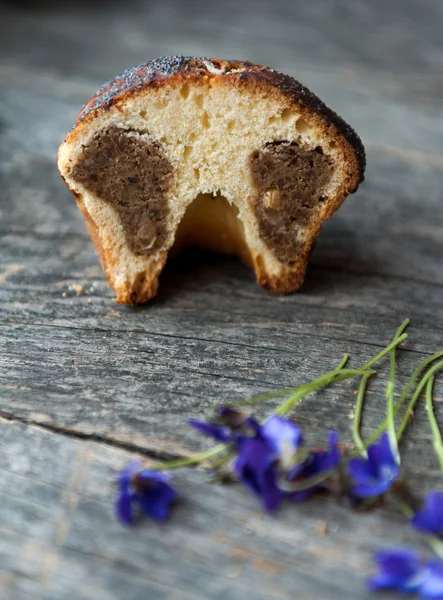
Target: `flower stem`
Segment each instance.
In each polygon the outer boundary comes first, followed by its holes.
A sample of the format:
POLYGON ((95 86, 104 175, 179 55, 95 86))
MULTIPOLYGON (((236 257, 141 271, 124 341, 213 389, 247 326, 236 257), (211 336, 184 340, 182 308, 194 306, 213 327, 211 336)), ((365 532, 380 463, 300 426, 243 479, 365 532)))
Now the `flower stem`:
POLYGON ((428 416, 433 435, 433 444, 434 450, 439 460, 441 469, 443 470, 443 443, 441 433, 434 413, 432 399, 433 393, 433 386, 435 378, 433 376, 428 379, 426 390, 426 404, 428 416))
POLYGON ((149 468, 153 470, 170 470, 174 469, 188 466, 201 463, 225 451, 228 446, 227 444, 220 444, 215 446, 209 450, 196 456, 162 463, 157 463, 150 467, 149 468))
POLYGON ((315 475, 296 481, 291 482, 286 480, 282 478, 278 484, 279 488, 287 492, 295 492, 308 490, 312 488, 321 483, 327 479, 336 471, 338 467, 334 467, 334 468, 318 473, 315 475))
POLYGON ((443 357, 443 350, 432 355, 417 366, 410 378, 401 395, 397 403, 395 409, 397 413, 399 409, 408 395, 422 371, 433 362, 439 358, 443 357))
MULTIPOLYGON (((427 366, 437 359, 443 356, 443 351, 439 351, 421 363, 414 371, 394 407, 394 415, 396 416, 401 408, 419 376, 427 366)), ((364 445, 366 448, 379 438, 381 434, 387 427, 387 419, 385 419, 371 436, 365 440, 364 445)))
POLYGON ((361 381, 357 398, 356 402, 354 420, 353 418, 352 433, 353 439, 356 446, 360 453, 364 455, 366 454, 366 449, 360 434, 360 429, 362 412, 365 392, 368 379, 377 371, 367 371, 363 376, 361 381))
POLYGON ((253 398, 235 400, 227 403, 225 401, 222 405, 231 407, 240 406, 253 405, 290 394, 292 395, 282 404, 290 406, 284 413, 278 412, 281 407, 275 412, 278 414, 287 414, 288 410, 309 393, 327 385, 343 381, 351 377, 362 374, 373 365, 380 360, 394 348, 407 338, 407 334, 402 334, 398 339, 394 340, 385 348, 361 367, 357 369, 349 370, 345 370, 344 367, 349 357, 346 353, 337 367, 331 371, 308 383, 293 387, 279 390, 252 397, 253 398))
POLYGON ((435 536, 430 535, 428 536, 424 536, 426 540, 433 550, 439 557, 441 559, 443 559, 443 543, 440 539, 435 536))
POLYGON ((402 334, 368 362, 358 369, 345 369, 338 367, 332 371, 325 374, 313 381, 295 388, 295 393, 285 400, 277 409, 274 413, 284 417, 303 397, 312 392, 331 383, 339 382, 358 375, 364 375, 370 367, 386 355, 408 337, 407 334, 402 334))
MULTIPOLYGON (((395 383, 396 363, 396 350, 394 346, 390 353, 390 375, 386 391, 387 407, 387 428, 390 446, 397 464, 400 464, 400 455, 399 453, 395 423, 394 400, 395 383)), ((400 337, 409 323, 409 319, 405 319, 397 331, 393 339, 394 341, 400 337)))
MULTIPOLYGON (((301 388, 310 384, 302 384, 302 385, 270 392, 251 397, 252 398, 234 400, 230 402, 220 403, 224 406, 234 407, 235 406, 243 406, 261 403, 272 399, 295 393, 301 388)), ((335 369, 329 373, 332 377, 344 368, 349 358, 349 354, 344 354, 343 358, 335 369)))
POLYGON ((359 375, 364 375, 365 371, 362 369, 343 369, 340 371, 331 371, 308 383, 298 387, 296 392, 288 398, 276 409, 275 414, 282 416, 284 416, 299 402, 307 395, 310 393, 337 381, 341 381, 359 375))
POLYGON ((421 393, 428 381, 433 375, 437 371, 443 367, 443 361, 439 361, 430 369, 427 372, 422 378, 417 387, 407 407, 399 428, 397 432, 397 440, 400 440, 407 426, 415 404, 421 393))
POLYGON ((394 348, 398 346, 402 342, 408 338, 408 334, 404 333, 397 338, 394 338, 392 342, 378 354, 362 366, 361 369, 365 370, 369 368, 377 362, 387 354, 394 348))

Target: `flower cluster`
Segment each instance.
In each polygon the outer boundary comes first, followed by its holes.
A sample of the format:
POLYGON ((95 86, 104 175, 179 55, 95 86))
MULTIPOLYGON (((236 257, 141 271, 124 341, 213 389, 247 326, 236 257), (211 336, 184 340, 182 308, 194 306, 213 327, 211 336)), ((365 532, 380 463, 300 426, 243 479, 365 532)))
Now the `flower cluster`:
POLYGON ((406 593, 417 592, 420 598, 437 600, 443 598, 443 561, 435 558, 425 561, 421 559, 415 551, 408 549, 399 549, 397 550, 384 550, 377 553, 376 560, 378 572, 368 580, 368 586, 370 590, 387 589, 394 589, 406 593))
MULTIPOLYGON (((397 549, 393 550, 384 550, 377 553, 375 558, 378 569, 377 573, 368 580, 368 587, 373 590, 386 588, 395 589, 403 593, 417 592, 421 598, 432 599, 443 599, 443 560, 435 558, 425 561, 420 559, 415 551, 408 549, 397 549)), ((427 535, 441 535, 443 531, 443 491, 432 491, 426 495, 422 508, 415 513, 410 522, 415 529, 427 535)))
POLYGON ((261 500, 266 511, 274 511, 284 499, 298 501, 306 499, 314 493, 320 486, 314 482, 301 491, 297 491, 290 489, 301 482, 331 473, 339 464, 341 455, 338 445, 338 434, 332 431, 329 441, 329 449, 325 451, 309 451, 305 448, 300 428, 290 420, 274 415, 267 419, 262 426, 255 420, 227 407, 222 407, 219 413, 219 423, 207 423, 193 420, 189 423, 201 432, 217 440, 234 444, 236 455, 233 464, 233 470, 240 482, 261 500))
MULTIPOLYGON (((299 426, 290 420, 276 415, 271 416, 262 424, 250 417, 229 407, 222 407, 213 422, 190 420, 190 425, 200 432, 233 448, 232 472, 245 487, 260 499, 265 510, 271 512, 278 508, 283 501, 300 502, 308 499, 317 491, 325 489, 328 479, 337 471, 342 458, 337 431, 329 434, 328 449, 307 449, 299 426)), ((120 493, 117 504, 117 513, 121 521, 128 524, 134 522, 134 510, 138 508, 156 520, 164 520, 169 512, 169 507, 176 495, 168 483, 169 476, 164 473, 141 468, 140 462, 128 467, 119 477, 120 493)), ((348 461, 347 469, 351 482, 351 494, 352 498, 372 497, 386 492, 399 475, 400 471, 391 451, 387 435, 383 434, 380 440, 368 447, 367 458, 355 458, 348 461)))
MULTIPOLYGON (((229 474, 260 500, 265 511, 273 512, 284 502, 295 503, 305 501, 318 491, 334 490, 349 496, 352 505, 375 507, 379 497, 393 497, 408 517, 413 528, 425 536, 438 557, 423 559, 411 549, 382 550, 376 554, 377 573, 368 580, 368 587, 373 590, 388 588, 407 593, 416 592, 422 599, 443 599, 443 542, 439 538, 443 533, 443 490, 427 493, 421 504, 414 498, 401 474, 401 466, 398 443, 408 425, 412 410, 422 391, 426 387, 426 405, 434 440, 433 445, 443 470, 443 440, 432 408, 432 389, 435 371, 443 367, 443 360, 429 366, 443 355, 443 350, 426 359, 414 372, 395 403, 395 348, 408 336, 403 332, 408 323, 407 319, 386 348, 359 369, 346 369, 347 354, 336 368, 313 381, 293 389, 291 393, 264 422, 228 406, 219 408, 208 421, 190 419, 189 424, 197 431, 219 443, 208 451, 196 457, 180 459, 147 469, 140 463, 132 464, 118 476, 119 493, 116 504, 116 516, 123 524, 133 524, 141 512, 158 521, 165 521, 177 494, 169 483, 170 475, 165 471, 206 461, 212 472, 219 476, 229 474), (322 387, 354 376, 361 376, 352 431, 356 451, 351 454, 342 450, 337 431, 330 432, 327 447, 312 449, 306 446, 300 427, 286 416, 304 396, 322 387), (370 368, 387 353, 391 354, 389 383, 386 391, 387 417, 368 441, 364 442, 360 433, 360 424, 367 381, 375 372, 370 368), (395 417, 416 385, 398 428, 395 417)), ((250 404, 269 399, 269 395, 246 401, 250 404)), ((270 396, 286 395, 288 390, 270 396)))

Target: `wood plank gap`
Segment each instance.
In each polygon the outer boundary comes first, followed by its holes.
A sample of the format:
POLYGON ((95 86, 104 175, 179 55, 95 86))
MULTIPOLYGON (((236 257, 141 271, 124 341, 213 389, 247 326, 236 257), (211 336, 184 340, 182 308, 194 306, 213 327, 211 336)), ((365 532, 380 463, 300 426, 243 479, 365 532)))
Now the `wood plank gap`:
POLYGON ((164 461, 177 460, 194 456, 194 453, 187 453, 184 449, 182 454, 164 452, 146 448, 134 443, 119 441, 101 435, 81 432, 59 425, 52 425, 40 422, 10 413, 6 411, 0 410, 0 420, 12 423, 17 423, 35 428, 44 432, 48 432, 72 439, 96 443, 96 444, 142 455, 146 458, 157 461, 164 461))

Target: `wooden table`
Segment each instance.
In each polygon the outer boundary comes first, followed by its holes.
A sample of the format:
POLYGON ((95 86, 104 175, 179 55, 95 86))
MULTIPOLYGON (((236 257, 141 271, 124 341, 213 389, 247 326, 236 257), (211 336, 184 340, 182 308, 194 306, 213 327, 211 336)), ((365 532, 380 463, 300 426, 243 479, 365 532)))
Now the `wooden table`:
MULTIPOLYGON (((151 459, 187 456, 209 446, 186 427, 187 417, 202 417, 212 403, 302 383, 332 367, 347 350, 357 366, 382 349, 404 317, 411 317, 410 337, 399 357, 399 378, 402 383, 420 361, 443 346, 443 77, 443 3, 438 0, 342 0, 197 2, 162 0, 101 2, 11 2, 0 7, 0 179, 0 465, 0 583, 2 599, 86 600, 235 599, 356 599, 373 597, 363 588, 376 547, 417 539, 390 508, 362 514, 333 499, 317 498, 301 506, 286 506, 274 516, 263 515, 256 500, 237 486, 205 485, 203 471, 188 468, 175 476, 181 499, 165 527, 145 521, 135 529, 123 528, 112 518, 112 474, 140 454, 151 459), (301 293, 281 298, 269 296, 258 288, 251 273, 236 260, 194 251, 183 254, 162 276, 160 296, 145 307, 129 308, 114 304, 83 222, 55 167, 55 153, 81 106, 101 83, 127 67, 163 54, 182 54, 245 58, 289 72, 311 88, 356 128, 367 147, 367 181, 323 229, 301 293)), ((311 444, 321 443, 333 427, 349 440, 356 381, 308 397, 294 413, 311 444)), ((433 453, 426 413, 421 405, 403 446, 410 481, 420 491, 442 484, 442 476, 433 453)), ((384 415, 387 364, 370 386, 365 415, 365 433, 372 431, 384 415)), ((442 385, 436 388, 437 415, 443 424, 442 385)))

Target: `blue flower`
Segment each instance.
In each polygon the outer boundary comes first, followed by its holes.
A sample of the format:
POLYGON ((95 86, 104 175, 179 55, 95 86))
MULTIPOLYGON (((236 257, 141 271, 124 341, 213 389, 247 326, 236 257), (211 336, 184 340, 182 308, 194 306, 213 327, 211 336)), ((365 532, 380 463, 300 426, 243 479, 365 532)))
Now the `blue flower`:
POLYGON ((443 600, 443 561, 439 559, 431 559, 426 565, 423 577, 423 581, 420 587, 419 593, 420 597, 426 599, 438 600, 443 600))
POLYGON ((306 500, 316 491, 321 488, 321 483, 315 481, 306 489, 298 491, 291 490, 293 485, 329 472, 336 468, 342 455, 338 446, 338 435, 335 431, 330 434, 329 441, 329 449, 309 452, 303 447, 303 438, 299 427, 289 420, 277 416, 273 416, 264 423, 254 438, 243 441, 239 446, 237 459, 234 464, 234 470, 240 481, 254 493, 261 498, 264 508, 269 511, 274 511, 285 498, 297 503, 306 500))
POLYGON ((341 454, 338 442, 339 442, 339 437, 338 432, 332 431, 329 435, 329 450, 319 450, 311 452, 310 459, 306 464, 303 472, 306 477, 311 477, 327 471, 335 469, 338 465, 341 458, 341 454))
POLYGON ((418 530, 428 533, 439 535, 443 535, 443 491, 432 491, 425 496, 423 508, 415 514, 411 521, 412 526, 418 530))
POLYGON ((277 485, 280 475, 280 469, 282 465, 293 466, 302 442, 302 437, 299 427, 290 421, 278 416, 271 416, 257 432, 253 438, 243 439, 238 445, 238 455, 234 464, 234 470, 241 482, 253 493, 261 498, 265 510, 274 511, 288 494, 277 485))
POLYGON ((277 486, 278 470, 277 462, 278 458, 269 443, 261 434, 257 434, 255 438, 244 440, 240 447, 239 452, 234 464, 234 471, 240 480, 249 490, 260 498, 265 509, 270 512, 276 509, 286 494, 277 486))
POLYGON ((367 580, 369 589, 374 590, 389 588, 404 592, 410 592, 417 591, 423 583, 424 577, 424 569, 419 557, 416 552, 408 549, 395 549, 391 550, 383 550, 378 552, 375 557, 378 568, 378 572, 367 580))
POLYGON ((367 459, 361 458, 351 459, 348 464, 348 473, 353 481, 352 496, 361 498, 375 496, 385 493, 398 478, 400 474, 400 466, 397 462, 390 446, 387 433, 385 432, 380 437, 378 441, 368 447, 367 452, 367 459))
POLYGON ((263 425, 261 429, 261 435, 265 438, 279 460, 282 468, 286 468, 294 467, 294 462, 296 462, 296 455, 303 443, 303 440, 300 428, 290 420, 274 415, 269 418, 263 425))
POLYGON ((227 443, 233 441, 241 441, 247 437, 251 437, 260 429, 260 425, 253 419, 242 413, 228 407, 219 408, 214 422, 207 423, 195 419, 191 419, 187 422, 200 432, 220 442, 227 443))
POLYGON ((443 600, 443 560, 435 558, 426 562, 421 560, 415 551, 407 549, 396 549, 394 550, 383 550, 377 553, 376 558, 378 572, 368 580, 368 587, 372 590, 388 588, 407 593, 417 592, 420 598, 428 600, 443 600))
POLYGON ((221 442, 234 442, 237 454, 233 465, 233 469, 240 482, 261 499, 264 509, 268 511, 274 511, 285 498, 295 501, 305 500, 320 487, 315 481, 305 491, 292 491, 291 482, 314 477, 335 468, 340 460, 340 451, 338 447, 338 433, 332 432, 329 442, 330 450, 309 452, 303 445, 303 439, 300 428, 290 420, 276 415, 271 416, 262 426, 253 419, 230 408, 221 408, 214 423, 191 420, 190 424, 199 431, 221 442))
POLYGON ((176 497, 176 493, 172 487, 166 483, 171 478, 167 474, 157 471, 145 469, 141 469, 141 463, 137 462, 131 464, 123 471, 118 476, 119 493, 115 506, 117 519, 127 525, 132 525, 135 521, 136 512, 144 512, 156 521, 164 521, 169 515, 170 505, 176 497))

